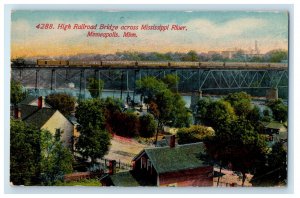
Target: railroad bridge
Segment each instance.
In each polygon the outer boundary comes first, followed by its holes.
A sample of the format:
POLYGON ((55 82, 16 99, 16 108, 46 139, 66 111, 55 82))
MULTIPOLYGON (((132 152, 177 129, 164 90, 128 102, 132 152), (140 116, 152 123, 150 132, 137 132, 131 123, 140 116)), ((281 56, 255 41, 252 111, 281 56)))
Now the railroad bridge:
POLYGON ((176 74, 180 79, 177 85, 178 92, 185 93, 192 93, 196 90, 211 93, 217 92, 225 93, 230 90, 244 90, 250 92, 255 95, 261 90, 266 90, 272 88, 287 92, 288 88, 288 64, 284 63, 255 63, 235 62, 233 63, 213 62, 150 62, 142 61, 138 62, 118 61, 108 61, 108 63, 82 62, 71 63, 64 61, 64 64, 37 64, 27 64, 25 63, 17 64, 13 62, 11 66, 12 70, 12 79, 20 82, 34 93, 38 94, 41 89, 47 89, 51 92, 62 91, 70 88, 78 91, 79 95, 84 97, 88 84, 88 79, 92 78, 104 80, 104 89, 115 90, 120 90, 122 99, 122 93, 128 91, 135 93, 135 81, 147 76, 153 76, 157 78, 162 78, 169 74, 176 74))

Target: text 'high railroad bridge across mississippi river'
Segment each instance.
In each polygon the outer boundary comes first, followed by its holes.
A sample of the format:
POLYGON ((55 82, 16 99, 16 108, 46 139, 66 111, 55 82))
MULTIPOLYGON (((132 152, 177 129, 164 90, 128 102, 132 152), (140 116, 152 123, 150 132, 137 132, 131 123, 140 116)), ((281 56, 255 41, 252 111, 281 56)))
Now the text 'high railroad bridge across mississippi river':
POLYGON ((157 78, 162 78, 168 74, 174 74, 178 76, 180 80, 176 87, 179 92, 190 93, 201 90, 207 92, 211 91, 232 90, 258 90, 274 88, 287 90, 288 84, 288 63, 257 63, 235 62, 168 62, 146 61, 75 61, 53 60, 38 60, 33 64, 28 64, 24 62, 12 62, 11 66, 12 70, 12 79, 20 82, 26 87, 37 94, 40 89, 48 89, 52 92, 69 88, 72 83, 72 89, 79 91, 80 96, 88 86, 88 79, 92 78, 104 80, 104 89, 116 90, 127 91, 133 91, 135 94, 136 84, 136 80, 149 76, 153 76, 157 78))

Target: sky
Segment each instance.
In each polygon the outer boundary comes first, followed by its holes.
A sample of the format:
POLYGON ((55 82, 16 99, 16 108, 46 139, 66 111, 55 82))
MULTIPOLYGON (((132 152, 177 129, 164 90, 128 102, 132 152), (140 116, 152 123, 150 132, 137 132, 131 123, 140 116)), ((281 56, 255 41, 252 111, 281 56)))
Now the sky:
MULTIPOLYGON (((257 41, 260 52, 265 53, 271 50, 278 49, 288 50, 288 12, 279 12, 227 11, 197 11, 189 12, 167 11, 139 12, 135 11, 129 12, 125 11, 115 12, 93 11, 13 11, 11 17, 11 57, 54 56, 84 54, 107 54, 124 51, 151 52, 186 52, 193 50, 199 53, 203 52, 239 49, 247 50, 254 49, 255 41, 257 41), (120 27, 124 25, 168 25, 172 26, 173 24, 185 26, 187 30, 181 31, 131 31, 137 34, 137 38, 124 38, 122 29, 117 31, 121 37, 117 38, 109 38, 87 37, 88 30, 65 30, 57 29, 58 24, 71 24, 72 28, 74 24, 84 24, 91 25, 112 24, 120 27), (53 24, 54 29, 48 30, 37 29, 36 25, 46 23, 53 24)), ((110 33, 113 31, 107 30, 100 30, 98 29, 94 32, 105 33, 110 33)))

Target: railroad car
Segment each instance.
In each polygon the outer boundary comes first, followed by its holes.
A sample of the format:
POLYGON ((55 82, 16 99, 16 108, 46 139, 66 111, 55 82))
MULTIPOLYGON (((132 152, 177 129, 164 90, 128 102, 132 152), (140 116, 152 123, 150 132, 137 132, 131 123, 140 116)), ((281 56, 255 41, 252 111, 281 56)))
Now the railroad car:
MULTIPOLYGON (((37 65, 41 67, 46 66, 59 67, 57 66, 72 67, 109 67, 126 68, 130 67, 139 68, 146 68, 144 67, 153 68, 188 68, 221 69, 243 69, 246 67, 249 69, 272 69, 287 68, 287 63, 269 63, 247 62, 178 62, 170 61, 172 62, 162 61, 78 61, 56 60, 42 60, 37 60, 37 65)), ((20 61, 15 61, 14 59, 13 64, 18 65, 24 65, 24 63, 20 61)))
POLYGON ((37 65, 42 66, 67 66, 69 65, 69 61, 61 60, 42 60, 38 59, 37 61, 37 65))

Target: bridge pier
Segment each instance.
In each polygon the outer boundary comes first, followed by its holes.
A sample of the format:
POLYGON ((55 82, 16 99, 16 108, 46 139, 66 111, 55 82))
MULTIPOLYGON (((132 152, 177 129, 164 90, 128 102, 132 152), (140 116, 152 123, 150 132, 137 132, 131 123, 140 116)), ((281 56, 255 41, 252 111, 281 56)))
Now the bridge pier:
POLYGON ((39 76, 39 69, 37 69, 36 72, 35 85, 35 92, 37 96, 38 94, 37 95, 38 90, 39 76))
POLYGON ((278 98, 278 89, 276 88, 270 88, 272 89, 267 89, 266 94, 266 99, 270 100, 273 99, 277 100, 278 98))
MULTIPOLYGON (((56 69, 52 69, 51 72, 51 82, 50 89, 52 93, 53 89, 53 77, 56 78, 55 75, 56 75, 55 70, 56 69)), ((55 89, 56 87, 56 79, 55 81, 55 89)))

